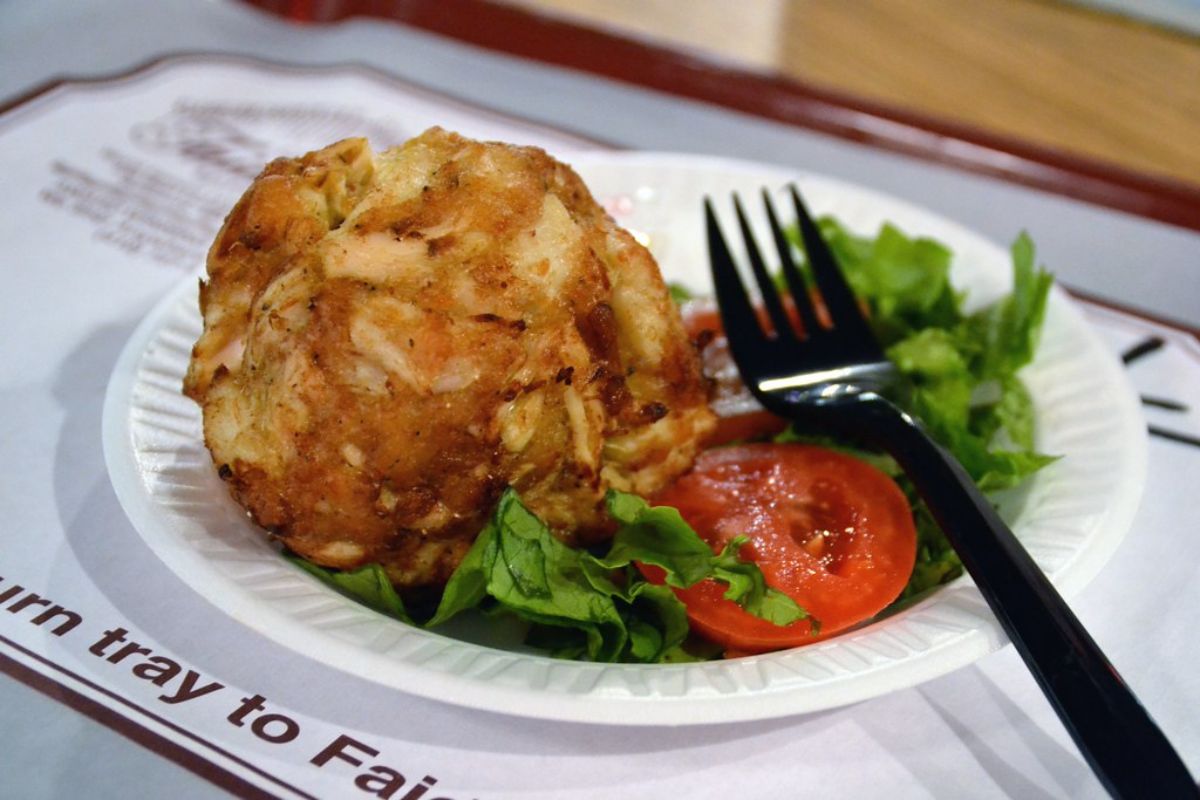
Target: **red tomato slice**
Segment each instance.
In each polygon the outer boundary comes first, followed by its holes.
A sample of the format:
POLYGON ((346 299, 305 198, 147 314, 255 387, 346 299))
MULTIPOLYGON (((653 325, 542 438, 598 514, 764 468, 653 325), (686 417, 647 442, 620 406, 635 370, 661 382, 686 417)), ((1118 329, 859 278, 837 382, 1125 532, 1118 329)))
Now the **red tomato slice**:
MULTIPOLYGON (((768 584, 788 594, 820 622, 820 637, 815 637, 807 619, 783 628, 753 616, 723 597, 724 586, 710 580, 676 592, 686 605, 693 629, 736 653, 758 653, 810 643, 870 618, 890 604, 905 587, 915 562, 916 533, 910 508, 903 493, 886 474, 856 458, 813 445, 761 443, 703 451, 692 470, 655 498, 655 504, 677 507, 683 517, 716 552, 737 535, 750 538, 739 555, 758 564, 768 584)), ((661 573, 646 569, 647 578, 661 581, 661 573)))

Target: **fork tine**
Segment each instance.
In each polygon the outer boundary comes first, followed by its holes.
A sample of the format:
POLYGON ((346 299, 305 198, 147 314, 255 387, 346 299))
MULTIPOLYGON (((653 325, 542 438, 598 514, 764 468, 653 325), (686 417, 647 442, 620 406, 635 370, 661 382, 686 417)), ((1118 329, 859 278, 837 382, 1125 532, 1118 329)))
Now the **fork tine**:
POLYGON ((741 365, 745 357, 753 358, 753 339, 757 338, 760 345, 767 343, 756 314, 736 268, 736 264, 721 232, 710 198, 706 197, 704 202, 710 264, 715 291, 727 338, 736 360, 741 365))
POLYGON ((777 289, 768 272, 739 197, 734 193, 733 200, 744 243, 762 299, 777 337, 786 340, 795 340, 795 333, 780 300, 777 289))
POLYGON ((873 336, 851 291, 834 257, 802 200, 796 187, 792 185, 789 189, 797 215, 803 242, 810 266, 835 329, 861 337, 867 342, 873 342, 873 336))
POLYGON ((763 188, 762 195, 772 234, 781 262, 783 271, 790 289, 791 296, 799 315, 805 337, 811 338, 822 330, 817 320, 808 289, 792 255, 792 247, 780 224, 768 190, 763 188))

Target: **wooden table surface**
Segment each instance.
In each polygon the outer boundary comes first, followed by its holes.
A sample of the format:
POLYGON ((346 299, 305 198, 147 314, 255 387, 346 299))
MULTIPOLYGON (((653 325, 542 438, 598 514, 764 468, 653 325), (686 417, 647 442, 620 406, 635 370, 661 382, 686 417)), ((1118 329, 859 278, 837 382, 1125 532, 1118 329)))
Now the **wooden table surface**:
POLYGON ((509 0, 512 4, 617 33, 725 59, 735 65, 796 79, 808 84, 1153 175, 1200 186, 1200 37, 1073 5, 1045 0, 646 0, 509 0))

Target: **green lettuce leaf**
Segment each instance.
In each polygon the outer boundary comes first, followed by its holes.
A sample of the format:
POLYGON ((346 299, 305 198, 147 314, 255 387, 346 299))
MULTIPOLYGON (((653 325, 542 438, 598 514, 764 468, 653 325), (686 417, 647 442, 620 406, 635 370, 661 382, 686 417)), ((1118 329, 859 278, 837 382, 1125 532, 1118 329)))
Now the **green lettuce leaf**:
POLYGON ((546 628, 571 628, 579 633, 570 635, 580 641, 588 657, 596 661, 615 661, 621 658, 628 643, 627 627, 614 598, 620 595, 611 581, 597 588, 598 576, 589 575, 584 563, 589 554, 560 542, 541 521, 521 503, 515 491, 508 489, 502 495, 492 519, 473 544, 472 553, 478 551, 478 558, 468 558, 452 577, 441 602, 429 624, 440 624, 468 606, 468 600, 482 600, 482 595, 494 598, 500 608, 538 626, 539 631, 546 628), (460 580, 456 580, 464 565, 468 573, 460 580))
POLYGON ((957 337, 948 330, 930 327, 922 330, 898 342, 887 349, 886 354, 902 372, 912 378, 919 377, 924 380, 948 378, 961 378, 969 375, 968 364, 957 337))
POLYGON ((372 564, 353 570, 344 571, 321 567, 298 557, 289 555, 289 560, 307 572, 351 598, 368 607, 411 624, 413 622, 400 598, 383 568, 377 564, 372 564))
POLYGON ((1012 245, 1013 285, 1011 293, 999 302, 977 312, 966 319, 959 333, 965 347, 975 351, 972 371, 982 379, 1009 377, 1033 359, 1053 278, 1047 271, 1034 268, 1034 247, 1027 234, 1022 233, 1012 245))
MULTIPOLYGON (((708 577, 726 585, 725 598, 735 602, 749 613, 779 625, 787 625, 809 617, 808 613, 786 594, 767 586, 758 565, 740 559, 737 554, 746 540, 737 536, 716 556, 709 547, 682 518, 676 509, 664 506, 652 507, 640 497, 610 489, 605 498, 610 516, 622 524, 607 558, 597 560, 609 569, 623 567, 635 561, 659 566, 666 571, 666 584, 684 589, 708 577)), ((812 620, 813 631, 819 630, 818 620, 812 620)))
MULTIPOLYGON (((885 223, 874 236, 858 236, 833 218, 825 217, 817 222, 853 290, 869 307, 871 324, 887 354, 909 381, 908 389, 892 399, 922 422, 931 435, 952 452, 984 492, 1012 487, 1056 459, 1036 451, 1033 404, 1017 373, 1034 357, 1053 276, 1036 266, 1034 246, 1024 232, 1012 243, 1012 291, 1002 299, 968 315, 963 310, 964 297, 954 290, 948 278, 952 252, 933 240, 910 236, 885 223)), ((957 557, 907 481, 890 471, 910 493, 919 536, 917 564, 904 597, 921 592, 962 572, 957 557)), ((880 454, 850 447, 852 453, 877 464, 880 454)), ((789 428, 776 441, 805 440, 789 428)), ((789 232, 799 248, 798 231, 789 232)))
POLYGON ((957 554, 923 502, 916 495, 915 488, 907 478, 901 478, 898 482, 909 498, 914 511, 914 520, 917 533, 917 552, 913 572, 899 599, 903 601, 958 577, 963 571, 963 566, 957 554))
POLYGON ((938 241, 922 237, 909 237, 892 224, 885 223, 874 237, 855 235, 833 217, 823 217, 818 222, 818 226, 856 295, 866 302, 871 312, 871 323, 885 346, 905 335, 932 325, 947 326, 954 321, 960 299, 949 281, 952 252, 938 241))
POLYGON ((515 490, 505 490, 495 512, 447 584, 441 602, 427 626, 438 626, 464 610, 492 601, 492 613, 510 613, 530 623, 528 642, 561 657, 606 661, 655 662, 687 655, 679 651, 689 633, 685 606, 668 586, 685 588, 710 577, 730 585, 726 595, 751 612, 782 625, 807 616, 790 598, 767 587, 757 567, 737 559, 735 546, 716 556, 672 508, 652 507, 634 495, 612 491, 605 497, 611 516, 621 524, 604 557, 565 545, 521 502, 515 490), (659 586, 644 580, 634 561, 658 565, 665 571, 667 585, 659 586))
POLYGON ((495 514, 478 536, 448 581, 433 617, 426 624, 429 628, 439 625, 465 610, 477 607, 488 595, 488 576, 497 556, 496 518, 495 514))
POLYGON ((632 494, 610 490, 605 497, 609 515, 621 525, 606 556, 596 561, 608 569, 620 569, 636 561, 658 566, 665 570, 667 583, 678 588, 687 588, 709 576, 714 556, 709 546, 695 534, 673 507, 651 507, 641 498, 632 494))

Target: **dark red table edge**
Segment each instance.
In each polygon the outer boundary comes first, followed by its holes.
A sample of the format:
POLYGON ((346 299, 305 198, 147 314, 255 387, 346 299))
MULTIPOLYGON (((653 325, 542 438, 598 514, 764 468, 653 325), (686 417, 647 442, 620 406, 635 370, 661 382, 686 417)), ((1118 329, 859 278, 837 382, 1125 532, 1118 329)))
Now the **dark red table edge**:
POLYGON ((300 24, 332 23, 358 16, 388 20, 473 45, 707 103, 1006 180, 1200 232, 1200 186, 1135 171, 1116 165, 819 87, 790 78, 743 69, 697 54, 633 39, 488 0, 242 0, 250 5, 300 24))

